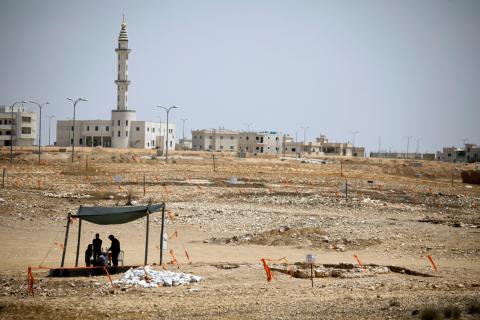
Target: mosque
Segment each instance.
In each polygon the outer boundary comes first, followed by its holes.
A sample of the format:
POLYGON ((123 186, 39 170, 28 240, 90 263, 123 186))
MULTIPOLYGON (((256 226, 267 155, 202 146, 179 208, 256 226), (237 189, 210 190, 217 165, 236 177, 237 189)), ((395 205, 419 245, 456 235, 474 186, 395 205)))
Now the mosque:
POLYGON ((136 120, 136 111, 128 108, 128 88, 131 82, 128 78, 128 56, 131 50, 128 46, 128 39, 127 26, 124 19, 123 19, 118 40, 118 46, 115 50, 118 56, 118 75, 115 81, 117 88, 117 105, 116 109, 112 111, 110 120, 75 120, 75 126, 72 120, 61 120, 57 121, 56 145, 61 147, 76 146, 83 146, 92 147, 99 146, 117 148, 127 148, 164 149, 168 139, 169 149, 174 149, 175 145, 175 124, 169 123, 167 128, 167 123, 143 121, 136 120))

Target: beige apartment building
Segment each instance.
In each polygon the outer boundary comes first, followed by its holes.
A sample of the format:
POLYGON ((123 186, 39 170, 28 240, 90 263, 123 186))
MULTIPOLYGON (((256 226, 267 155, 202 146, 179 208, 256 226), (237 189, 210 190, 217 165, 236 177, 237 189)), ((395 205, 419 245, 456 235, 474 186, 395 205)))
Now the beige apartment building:
POLYGON ((197 151, 205 151, 228 152, 238 152, 238 147, 239 133, 236 131, 226 130, 222 128, 218 129, 212 129, 192 130, 192 150, 197 151))
POLYGON ((281 134, 277 132, 272 131, 268 131, 256 132, 251 131, 247 132, 240 132, 239 135, 238 146, 238 150, 241 152, 259 154, 263 154, 280 155, 282 152, 283 138, 281 134))
POLYGON ((37 128, 36 113, 25 111, 24 107, 13 107, 0 106, 0 147, 5 146, 10 146, 13 141, 13 146, 27 147, 32 146, 35 142, 37 134, 37 128), (11 122, 13 117, 13 123, 11 122))

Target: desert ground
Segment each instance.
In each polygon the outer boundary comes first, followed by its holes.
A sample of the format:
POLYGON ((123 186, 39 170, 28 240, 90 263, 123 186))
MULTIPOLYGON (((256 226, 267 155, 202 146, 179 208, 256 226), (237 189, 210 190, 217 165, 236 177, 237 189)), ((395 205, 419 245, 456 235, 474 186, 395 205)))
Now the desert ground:
MULTIPOLYGON (((479 319, 471 308, 480 298, 480 186, 461 183, 460 171, 475 166, 408 160, 325 158, 323 162, 308 158, 249 157, 240 159, 234 155, 187 152, 171 152, 168 164, 144 150, 107 150, 99 148, 79 148, 72 164, 70 153, 51 148, 42 154, 42 161, 30 150, 16 150, 14 164, 8 165, 8 149, 2 149, 0 168, 6 168, 5 186, 0 192, 0 318, 5 319, 161 319, 419 319, 426 306, 442 309, 457 307, 463 319, 479 319), (163 254, 165 265, 159 266, 160 213, 151 214, 148 256, 148 263, 154 269, 189 273, 203 277, 199 283, 171 287, 143 288, 128 286, 112 288, 106 276, 58 278, 48 277, 46 269, 33 269, 34 295, 27 293, 27 267, 59 267, 68 211, 75 214, 80 206, 123 206, 129 197, 141 205, 166 202, 168 247, 163 254), (315 254, 313 287, 305 260, 307 254, 315 254), (261 258, 266 258, 275 278, 268 282, 261 258), (171 248, 178 263, 172 263, 171 248), (437 272, 428 257, 436 264, 437 272)), ((143 265, 146 223, 144 218, 128 224, 103 226, 83 222, 79 261, 83 266, 83 252, 96 232, 100 233, 105 247, 109 245, 108 234, 114 234, 118 238, 125 253, 125 265, 143 265)), ((66 254, 66 266, 74 266, 78 221, 72 220, 66 254)))

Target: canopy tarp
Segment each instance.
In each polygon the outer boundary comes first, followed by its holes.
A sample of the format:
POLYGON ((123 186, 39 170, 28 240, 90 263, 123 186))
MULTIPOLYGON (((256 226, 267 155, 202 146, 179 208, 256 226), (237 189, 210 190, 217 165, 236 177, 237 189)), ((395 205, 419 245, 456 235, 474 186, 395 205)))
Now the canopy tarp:
POLYGON ((81 206, 79 209, 76 217, 80 218, 89 222, 102 225, 118 224, 122 224, 130 222, 143 217, 147 215, 147 213, 152 213, 161 210, 164 206, 164 204, 157 204, 159 205, 137 206, 109 207, 85 207, 81 206))

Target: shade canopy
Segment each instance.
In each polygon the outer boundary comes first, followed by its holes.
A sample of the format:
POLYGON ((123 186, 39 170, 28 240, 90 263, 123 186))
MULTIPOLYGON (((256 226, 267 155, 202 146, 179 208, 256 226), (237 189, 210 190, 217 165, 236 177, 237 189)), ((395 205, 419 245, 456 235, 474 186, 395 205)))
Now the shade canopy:
POLYGON ((137 206, 107 207, 85 207, 81 206, 78 211, 76 217, 89 222, 100 225, 121 224, 127 223, 143 217, 150 213, 159 211, 164 208, 164 204, 157 204, 159 205, 137 206))

